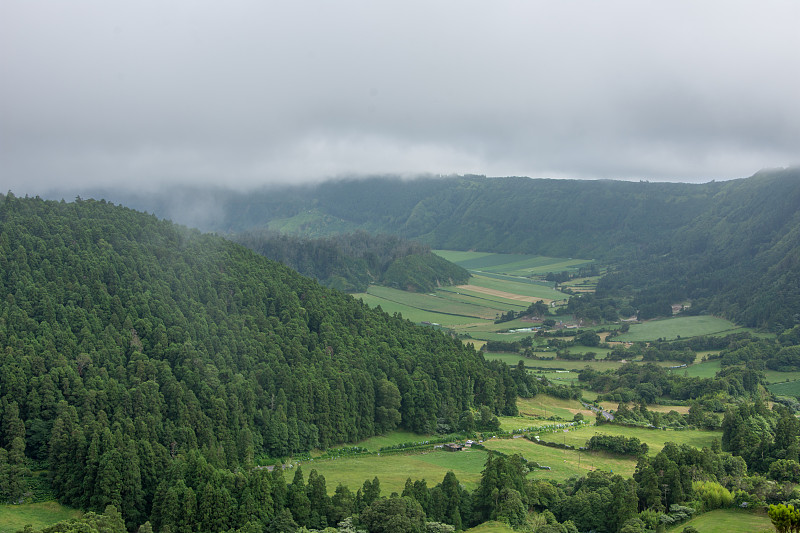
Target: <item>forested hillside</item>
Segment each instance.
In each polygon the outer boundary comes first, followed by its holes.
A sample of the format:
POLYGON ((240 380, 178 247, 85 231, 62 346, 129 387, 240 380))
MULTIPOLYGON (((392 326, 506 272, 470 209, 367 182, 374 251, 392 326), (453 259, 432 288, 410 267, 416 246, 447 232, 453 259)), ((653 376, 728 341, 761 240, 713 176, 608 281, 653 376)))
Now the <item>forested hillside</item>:
POLYGON ((456 285, 466 283, 470 276, 466 270, 432 253, 428 247, 419 243, 388 235, 371 235, 362 231, 354 233, 313 239, 266 230, 254 230, 240 234, 234 235, 232 239, 264 256, 287 265, 302 274, 316 279, 326 286, 348 292, 365 292, 370 283, 381 283, 391 287, 418 292, 429 292, 441 285, 456 285))
MULTIPOLYGON (((105 201, 79 200, 68 203, 8 196, 0 196, 0 415, 2 426, 1 456, 16 469, 22 455, 49 462, 57 497, 70 505, 102 511, 107 504, 115 504, 131 527, 152 516, 155 493, 162 490, 158 520, 166 524, 162 509, 202 475, 186 471, 186 464, 230 471, 251 466, 257 455, 278 456, 360 439, 398 427, 421 432, 435 431, 438 423, 456 423, 463 411, 483 404, 495 412, 515 413, 513 373, 504 365, 487 365, 478 353, 441 333, 371 309, 353 298, 332 290, 220 237, 199 233, 105 201)), ((222 482, 215 476, 205 506, 218 507, 222 482)))
MULTIPOLYGON (((221 232, 263 227, 315 236, 360 230, 393 233, 442 249, 524 253, 603 260, 613 271, 597 287, 602 296, 634 296, 636 308, 669 309, 669 304, 691 299, 693 312, 711 312, 747 325, 779 331, 800 322, 800 173, 798 169, 763 171, 750 178, 698 184, 465 177, 407 180, 380 178, 327 182, 315 187, 289 188, 243 194, 217 194, 212 217, 197 221, 221 232)), ((126 201, 178 219, 204 196, 198 191, 173 195, 126 197, 126 201)))

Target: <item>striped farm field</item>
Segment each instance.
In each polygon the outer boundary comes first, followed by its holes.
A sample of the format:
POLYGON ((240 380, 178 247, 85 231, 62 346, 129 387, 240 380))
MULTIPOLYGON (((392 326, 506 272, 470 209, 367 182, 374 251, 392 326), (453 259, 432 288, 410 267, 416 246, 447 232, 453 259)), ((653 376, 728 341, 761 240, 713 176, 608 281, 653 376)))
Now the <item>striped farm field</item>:
POLYGON ((474 274, 469 283, 468 289, 474 291, 476 287, 486 291, 494 291, 504 297, 507 294, 517 295, 519 297, 527 297, 531 303, 539 299, 549 301, 558 300, 562 300, 566 298, 564 294, 549 287, 537 284, 523 283, 511 281, 500 280, 474 274))

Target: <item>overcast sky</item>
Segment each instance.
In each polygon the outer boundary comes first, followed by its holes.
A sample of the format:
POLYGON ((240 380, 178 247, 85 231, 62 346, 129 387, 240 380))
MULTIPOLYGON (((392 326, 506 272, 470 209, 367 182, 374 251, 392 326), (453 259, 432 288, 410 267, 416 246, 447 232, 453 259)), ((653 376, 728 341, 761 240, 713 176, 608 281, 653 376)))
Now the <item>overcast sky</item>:
POLYGON ((220 183, 244 187, 271 182, 307 182, 348 174, 465 174, 698 181, 749 176, 759 169, 800 164, 800 2, 792 1, 463 1, 418 2, 348 1, 4 1, 0 2, 0 188, 20 194, 44 192, 49 186, 92 185, 136 187, 162 183, 220 183))

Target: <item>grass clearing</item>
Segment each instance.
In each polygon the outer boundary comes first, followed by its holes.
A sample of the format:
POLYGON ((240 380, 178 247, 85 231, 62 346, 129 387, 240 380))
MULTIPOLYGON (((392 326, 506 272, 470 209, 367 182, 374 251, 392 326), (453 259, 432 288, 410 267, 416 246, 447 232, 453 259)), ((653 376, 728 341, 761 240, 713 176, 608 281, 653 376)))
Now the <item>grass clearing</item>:
MULTIPOLYGON (((432 445, 430 451, 419 453, 353 456, 342 458, 300 462, 305 476, 313 469, 325 477, 329 494, 333 494, 339 482, 355 492, 363 485, 364 480, 371 480, 377 476, 380 481, 382 495, 388 495, 395 491, 401 494, 407 478, 427 480, 429 487, 440 483, 448 471, 453 471, 461 483, 470 491, 477 487, 488 454, 484 451, 475 449, 456 452, 434 451, 432 445)), ((294 475, 289 469, 284 475, 289 479, 294 475)))
POLYGON ((745 533, 774 532, 774 528, 770 519, 765 513, 760 513, 734 509, 726 509, 711 511, 697 516, 688 521, 672 527, 667 531, 680 532, 687 527, 692 526, 702 533, 745 533))
POLYGON ((628 332, 615 338, 616 341, 624 342, 647 341, 654 341, 660 338, 668 340, 723 333, 727 334, 742 330, 742 328, 731 322, 721 318, 706 315, 701 316, 677 317, 650 321, 639 324, 632 324, 628 332))
POLYGON ((515 530, 509 526, 503 523, 495 521, 490 521, 481 524, 475 527, 465 531, 465 533, 514 533, 515 530))
POLYGON ((0 505, 0 533, 11 533, 22 529, 29 524, 38 530, 67 519, 78 518, 83 515, 81 511, 64 506, 54 501, 15 505, 0 505))
POLYGON ((780 383, 775 383, 771 384, 767 387, 769 391, 776 395, 783 396, 791 396, 796 397, 800 396, 800 381, 792 381, 788 382, 780 383))
MULTIPOLYGON (((551 470, 543 470, 535 469, 528 475, 532 478, 547 479, 562 481, 574 476, 582 476, 594 469, 600 469, 610 471, 628 477, 632 476, 635 470, 636 462, 634 458, 619 457, 604 453, 557 449, 537 444, 523 438, 514 439, 491 439, 483 443, 487 448, 509 454, 519 454, 529 461, 535 461, 543 466, 549 466, 551 470)), ((562 433, 543 435, 541 439, 560 442, 562 433)))
POLYGON ((696 430, 687 430, 681 431, 648 429, 607 424, 603 425, 583 427, 564 434, 565 443, 575 446, 584 446, 589 439, 596 434, 602 434, 614 436, 621 436, 629 438, 636 437, 642 442, 648 445, 650 455, 654 455, 663 449, 665 442, 673 442, 677 444, 686 444, 697 448, 710 447, 714 438, 721 440, 722 431, 696 430))
MULTIPOLYGON (((517 405, 520 415, 529 417, 540 416, 548 417, 551 416, 557 416, 571 421, 575 414, 580 412, 587 416, 591 415, 591 411, 584 409, 581 403, 576 400, 562 399, 542 394, 538 394, 532 398, 518 398, 517 405)), ((538 425, 535 423, 528 425, 538 425)))

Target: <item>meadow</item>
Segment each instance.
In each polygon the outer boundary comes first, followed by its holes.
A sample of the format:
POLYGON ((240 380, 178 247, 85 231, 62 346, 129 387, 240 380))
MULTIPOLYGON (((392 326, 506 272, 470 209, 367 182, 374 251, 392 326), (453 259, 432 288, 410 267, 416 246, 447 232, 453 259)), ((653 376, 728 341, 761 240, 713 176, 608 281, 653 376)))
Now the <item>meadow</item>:
POLYGON ((766 514, 735 509, 712 510, 666 530, 672 532, 680 532, 691 526, 702 533, 771 533, 775 531, 770 519, 766 514))
MULTIPOLYGON (((475 449, 456 452, 434 451, 432 445, 428 451, 374 455, 361 455, 332 459, 304 461, 296 463, 306 475, 313 469, 325 476, 328 493, 333 494, 339 482, 354 492, 362 486, 364 481, 379 477, 382 494, 388 495, 394 492, 402 493, 407 478, 414 480, 425 479, 430 487, 440 483, 448 471, 453 471, 461 483, 470 491, 476 488, 487 457, 487 452, 475 449)), ((292 475, 291 471, 286 471, 285 476, 290 480, 292 475)))
POLYGON ((536 255, 522 254, 504 254, 477 252, 469 252, 434 250, 436 254, 470 271, 488 272, 505 274, 514 276, 527 277, 534 275, 543 275, 549 272, 559 272, 567 270, 574 270, 592 263, 592 260, 565 258, 556 258, 536 255))
POLYGON ((632 324, 629 331, 616 337, 615 341, 625 342, 648 341, 653 341, 658 339, 671 340, 702 335, 723 334, 730 334, 744 329, 727 320, 712 316, 702 315, 700 316, 676 317, 649 321, 638 324, 632 324))
POLYGON ((81 511, 64 506, 54 501, 16 505, 0 505, 0 533, 11 533, 22 529, 29 524, 35 529, 40 529, 61 521, 74 518, 78 518, 82 515, 81 511))
MULTIPOLYGON (((498 451, 507 454, 519 454, 529 461, 534 461, 543 466, 549 466, 550 470, 533 469, 529 476, 535 478, 562 481, 574 476, 585 476, 589 471, 600 469, 610 471, 628 477, 632 476, 635 470, 636 462, 634 458, 617 456, 599 452, 583 452, 576 450, 566 450, 536 444, 524 438, 514 439, 491 439, 483 443, 487 449, 498 451)), ((561 434, 542 435, 543 440, 562 442, 561 434)))

